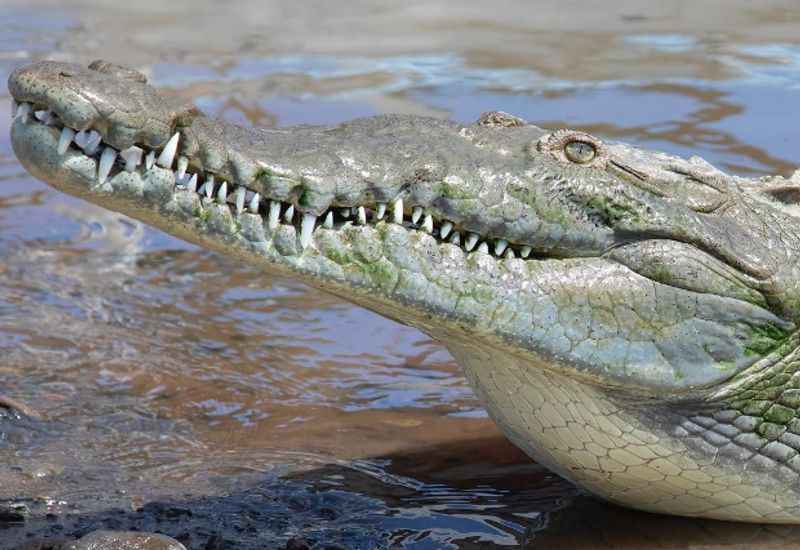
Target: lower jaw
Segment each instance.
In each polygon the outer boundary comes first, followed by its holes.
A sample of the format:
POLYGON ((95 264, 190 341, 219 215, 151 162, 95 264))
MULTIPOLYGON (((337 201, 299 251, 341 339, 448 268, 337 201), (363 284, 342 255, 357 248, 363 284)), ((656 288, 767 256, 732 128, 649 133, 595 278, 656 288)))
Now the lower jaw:
MULTIPOLYGON (((551 274, 557 277, 583 263, 603 261, 598 259, 548 260, 499 259, 481 251, 466 252, 459 246, 439 242, 429 234, 386 221, 365 225, 345 224, 334 229, 316 228, 309 246, 301 248, 298 227, 284 222, 271 230, 261 214, 235 211, 228 205, 176 186, 174 172, 155 166, 145 172, 118 171, 99 184, 96 160, 69 149, 64 155, 57 154, 58 132, 53 127, 15 121, 12 127, 12 143, 19 160, 33 175, 56 188, 113 211, 117 211, 197 245, 243 261, 271 273, 293 278, 400 322, 415 327, 440 340, 463 338, 484 340, 487 347, 505 346, 502 342, 528 342, 530 327, 527 322, 539 306, 541 289, 536 281, 551 274), (501 321, 486 312, 501 310, 508 321, 501 321)), ((527 346, 508 345, 518 353, 528 353, 527 346)))

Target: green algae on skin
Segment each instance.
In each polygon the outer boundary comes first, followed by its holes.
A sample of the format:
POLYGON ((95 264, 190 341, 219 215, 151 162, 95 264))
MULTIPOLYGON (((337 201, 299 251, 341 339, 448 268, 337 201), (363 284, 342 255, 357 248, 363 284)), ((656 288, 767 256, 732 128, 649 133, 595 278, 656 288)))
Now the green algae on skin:
POLYGON ((593 197, 587 202, 587 206, 593 211, 597 213, 607 223, 612 226, 616 226, 622 222, 635 223, 639 221, 639 214, 632 208, 628 206, 622 205, 617 202, 605 197, 593 197))
POLYGON ((779 404, 772 404, 764 413, 763 418, 768 422, 785 425, 796 416, 796 410, 779 404))
POLYGON ((439 192, 443 198, 455 200, 467 200, 476 198, 473 195, 463 188, 463 185, 457 185, 443 181, 439 183, 439 192))
POLYGON ((751 338, 744 347, 744 355, 762 357, 768 354, 777 348, 791 336, 791 331, 782 328, 774 324, 767 324, 751 327, 751 338))
POLYGON ((378 288, 387 289, 392 289, 396 284, 400 274, 393 264, 382 258, 372 263, 362 263, 358 265, 362 271, 378 288))

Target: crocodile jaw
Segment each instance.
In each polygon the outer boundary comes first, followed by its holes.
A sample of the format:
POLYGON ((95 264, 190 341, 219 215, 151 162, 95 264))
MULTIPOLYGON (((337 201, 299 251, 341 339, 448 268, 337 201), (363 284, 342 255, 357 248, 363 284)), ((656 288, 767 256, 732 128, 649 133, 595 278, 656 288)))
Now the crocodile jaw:
POLYGON ((12 143, 19 159, 31 173, 55 187, 99 205, 132 216, 180 238, 227 255, 233 255, 275 273, 293 277, 422 330, 439 340, 474 339, 499 352, 521 355, 553 369, 629 391, 660 394, 667 390, 679 397, 693 388, 721 383, 732 373, 717 366, 718 357, 726 356, 741 370, 754 362, 740 342, 747 341, 749 326, 734 321, 741 317, 758 324, 782 323, 773 314, 752 305, 725 297, 700 295, 689 310, 660 315, 657 303, 660 299, 684 300, 685 290, 659 286, 616 262, 601 257, 545 259, 517 244, 490 245, 476 234, 452 230, 443 238, 443 222, 396 199, 383 210, 374 204, 344 209, 334 206, 317 216, 301 210, 299 203, 265 199, 243 186, 232 187, 180 161, 179 148, 144 149, 130 160, 131 151, 119 151, 102 141, 86 150, 71 140, 64 148, 64 128, 40 113, 41 122, 32 113, 16 118, 12 127, 12 143), (649 319, 598 315, 593 308, 617 308, 608 288, 620 289, 649 319), (684 362, 677 354, 688 346, 695 347, 700 361, 684 362), (601 352, 592 340, 580 343, 592 333, 604 335, 601 352), (708 334, 711 344, 702 338, 710 323, 721 326, 708 334), (709 344, 718 348, 713 358, 704 351, 709 344), (716 319, 723 308, 729 310, 724 320, 716 319), (634 332, 642 335, 637 342, 627 339, 634 332))

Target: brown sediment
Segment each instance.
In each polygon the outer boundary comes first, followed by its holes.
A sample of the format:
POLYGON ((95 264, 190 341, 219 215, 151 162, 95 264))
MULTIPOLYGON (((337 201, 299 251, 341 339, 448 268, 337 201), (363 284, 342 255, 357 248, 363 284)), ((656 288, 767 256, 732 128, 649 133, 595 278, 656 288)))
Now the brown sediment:
POLYGON ((15 411, 25 416, 35 419, 40 420, 42 419, 42 415, 26 404, 20 401, 4 395, 0 394, 0 407, 1 407, 15 411))

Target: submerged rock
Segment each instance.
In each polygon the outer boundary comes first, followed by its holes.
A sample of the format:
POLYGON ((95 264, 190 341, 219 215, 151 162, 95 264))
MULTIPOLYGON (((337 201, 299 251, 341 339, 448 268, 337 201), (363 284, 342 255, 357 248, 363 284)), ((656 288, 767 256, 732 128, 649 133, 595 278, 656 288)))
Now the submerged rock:
POLYGON ((184 545, 172 538, 161 534, 119 531, 104 531, 100 530, 91 533, 64 547, 64 550, 186 550, 184 545))
POLYGON ((0 524, 7 523, 24 523, 30 514, 30 509, 25 503, 13 501, 0 502, 0 524))

